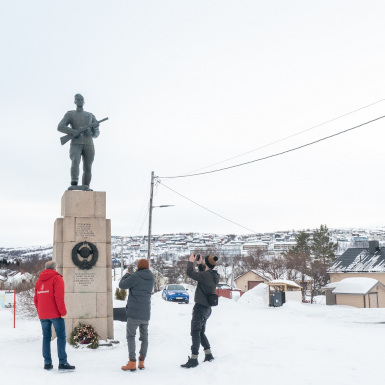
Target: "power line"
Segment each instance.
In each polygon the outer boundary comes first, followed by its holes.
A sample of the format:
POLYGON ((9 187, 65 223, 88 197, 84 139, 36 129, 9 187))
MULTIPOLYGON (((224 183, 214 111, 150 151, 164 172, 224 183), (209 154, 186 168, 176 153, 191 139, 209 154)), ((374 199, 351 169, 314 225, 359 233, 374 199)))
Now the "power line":
MULTIPOLYGON (((150 186, 149 185, 146 191, 146 195, 145 193, 144 199, 141 206, 142 208, 140 211, 135 223, 135 224, 132 229, 130 235, 131 237, 134 233, 135 228, 136 229, 138 225, 140 220, 142 219, 142 215, 144 214, 144 210, 146 209, 147 205, 147 196, 149 192, 150 188, 150 186)), ((143 223, 141 227, 142 229, 143 225, 143 223)))
POLYGON ((176 194, 182 197, 200 207, 210 212, 223 219, 247 230, 253 233, 257 233, 257 232, 239 224, 207 208, 194 201, 187 197, 177 192, 171 188, 167 186, 161 181, 159 179, 159 183, 163 186, 170 190, 176 194))
MULTIPOLYGON (((141 225, 138 233, 140 234, 147 219, 148 218, 149 208, 147 195, 149 195, 150 186, 149 186, 146 193, 144 197, 143 207, 142 208, 135 224, 131 232, 131 237, 134 233, 135 228, 136 229, 138 225, 140 220, 142 220, 142 224, 141 225)), ((154 196, 156 196, 158 191, 156 183, 155 188, 154 196)))
POLYGON ((354 110, 316 125, 283 138, 246 152, 226 159, 209 165, 192 171, 186 174, 186 175, 211 167, 215 166, 240 157, 256 151, 270 146, 281 142, 309 131, 319 127, 337 120, 347 116, 364 109, 370 107, 383 101, 385 101, 385 98, 370 104, 354 110))
POLYGON ((218 169, 210 171, 200 173, 190 174, 175 176, 163 176, 165 177, 160 176, 157 178, 164 179, 172 179, 197 176, 208 174, 222 171, 242 166, 246 165, 271 158, 275 157, 291 152, 301 149, 331 138, 345 133, 351 131, 355 129, 374 122, 379 120, 385 118, 385 114, 384 116, 379 117, 361 124, 342 131, 336 133, 317 140, 312 142, 310 142, 300 146, 274 154, 264 157, 250 161, 239 164, 218 169))
POLYGON ((144 223, 145 223, 149 212, 149 208, 148 208, 146 213, 143 219, 143 221, 139 231, 139 234, 141 234, 142 229, 144 225, 144 223))

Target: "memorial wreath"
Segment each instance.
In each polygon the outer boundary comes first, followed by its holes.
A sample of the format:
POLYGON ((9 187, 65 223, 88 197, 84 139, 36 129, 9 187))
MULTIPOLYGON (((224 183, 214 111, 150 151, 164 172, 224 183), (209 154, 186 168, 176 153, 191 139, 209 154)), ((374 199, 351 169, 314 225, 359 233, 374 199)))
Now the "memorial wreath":
POLYGON ((94 349, 98 348, 99 344, 98 340, 99 336, 92 326, 88 324, 88 325, 80 323, 72 330, 70 338, 70 344, 77 348, 81 345, 87 345, 88 348, 94 349))

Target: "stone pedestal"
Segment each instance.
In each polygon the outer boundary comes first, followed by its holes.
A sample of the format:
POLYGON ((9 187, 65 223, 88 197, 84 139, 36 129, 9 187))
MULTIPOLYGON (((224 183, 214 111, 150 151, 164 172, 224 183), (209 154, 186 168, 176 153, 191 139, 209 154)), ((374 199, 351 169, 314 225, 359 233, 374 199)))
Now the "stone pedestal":
POLYGON ((106 217, 106 193, 93 191, 66 191, 62 197, 61 206, 61 218, 56 219, 54 226, 53 258, 58 266, 58 272, 63 275, 65 286, 65 300, 67 311, 65 319, 67 339, 68 340, 73 329, 79 322, 91 324, 103 340, 114 338, 113 331, 113 323, 111 239, 111 222, 106 217))

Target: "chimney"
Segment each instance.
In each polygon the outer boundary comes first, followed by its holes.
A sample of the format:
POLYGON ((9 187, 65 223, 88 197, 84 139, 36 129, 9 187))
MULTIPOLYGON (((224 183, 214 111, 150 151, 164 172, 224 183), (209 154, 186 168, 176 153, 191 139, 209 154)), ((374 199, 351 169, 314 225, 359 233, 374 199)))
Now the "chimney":
POLYGON ((380 249, 379 246, 379 241, 377 240, 372 240, 374 241, 369 241, 369 254, 374 254, 380 249))

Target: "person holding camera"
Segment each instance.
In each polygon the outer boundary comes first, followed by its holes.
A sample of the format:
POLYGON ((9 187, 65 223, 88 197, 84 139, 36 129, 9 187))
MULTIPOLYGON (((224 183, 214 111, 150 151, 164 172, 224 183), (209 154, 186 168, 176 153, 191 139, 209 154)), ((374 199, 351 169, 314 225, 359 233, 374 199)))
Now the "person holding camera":
POLYGON ((191 323, 191 335, 192 339, 191 354, 186 364, 180 366, 184 368, 190 368, 198 366, 198 357, 200 345, 203 347, 205 355, 204 361, 212 361, 214 358, 211 352, 210 344, 205 333, 207 321, 211 314, 211 306, 214 306, 218 303, 212 302, 212 297, 215 297, 216 286, 219 281, 219 276, 217 272, 213 270, 216 266, 219 257, 209 255, 203 260, 202 255, 190 255, 187 267, 187 276, 198 282, 194 298, 194 304, 191 323), (194 262, 197 262, 199 271, 195 271, 194 262))
POLYGON ((129 290, 126 308, 127 321, 126 328, 126 335, 128 347, 129 359, 128 364, 120 368, 125 371, 135 371, 137 367, 136 364, 136 332, 139 327, 140 343, 139 360, 138 369, 145 369, 144 362, 148 348, 148 330, 151 311, 151 299, 154 282, 154 278, 152 273, 149 268, 149 262, 145 259, 139 259, 137 266, 137 271, 131 274, 127 272, 121 279, 119 283, 119 288, 129 290))

